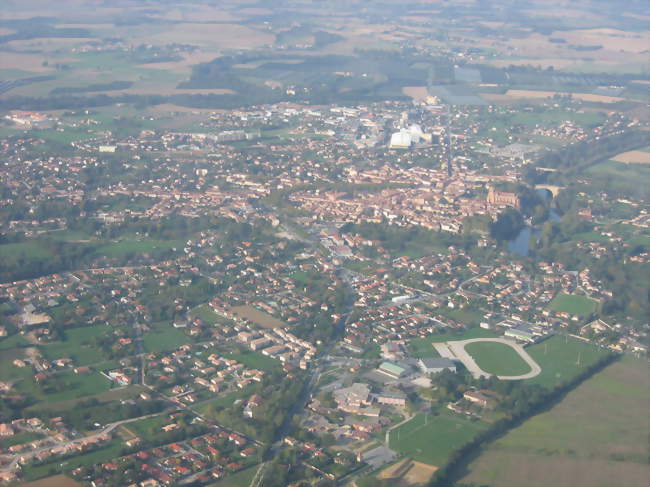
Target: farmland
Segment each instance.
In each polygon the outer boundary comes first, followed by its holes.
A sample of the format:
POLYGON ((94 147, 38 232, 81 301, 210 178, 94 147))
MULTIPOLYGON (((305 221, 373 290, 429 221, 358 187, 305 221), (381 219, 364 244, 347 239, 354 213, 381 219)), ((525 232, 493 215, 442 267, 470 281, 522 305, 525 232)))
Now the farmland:
POLYGON ((592 299, 583 296, 564 294, 559 294, 550 302, 550 307, 553 311, 564 312, 575 315, 587 316, 597 309, 598 302, 592 299))
POLYGON ((441 410, 438 415, 428 414, 419 414, 403 425, 391 431, 389 441, 390 448, 417 461, 436 466, 440 466, 446 463, 451 452, 470 440, 480 431, 487 428, 487 423, 472 421, 446 410, 441 410))
POLYGON ((256 324, 264 328, 282 328, 288 326, 284 322, 264 312, 250 306, 235 306, 230 309, 237 316, 247 319, 256 324))
POLYGON ((650 386, 646 363, 626 358, 611 365, 572 391, 557 405, 550 410, 532 418, 489 446, 480 457, 469 465, 469 474, 462 481, 500 486, 528 485, 532 487, 555 485, 559 487, 604 487, 612 485, 644 486, 650 473, 647 461, 648 449, 647 436, 650 431, 647 409, 650 386))
POLYGON ((508 345, 502 343, 492 342, 478 342, 466 345, 465 349, 474 359, 482 370, 491 374, 502 376, 514 376, 526 374, 530 371, 530 366, 524 362, 516 351, 508 345))

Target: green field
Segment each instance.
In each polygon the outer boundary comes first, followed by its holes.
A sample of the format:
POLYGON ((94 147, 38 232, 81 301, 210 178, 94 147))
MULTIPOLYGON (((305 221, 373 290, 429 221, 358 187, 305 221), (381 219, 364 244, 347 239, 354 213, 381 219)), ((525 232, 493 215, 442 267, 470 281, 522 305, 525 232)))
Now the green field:
POLYGON ((211 325, 225 320, 214 312, 208 304, 204 304, 194 309, 190 312, 191 315, 198 318, 202 320, 206 323, 211 325))
POLYGON ((166 327, 159 329, 154 329, 143 336, 144 349, 149 352, 156 352, 176 349, 180 346, 189 343, 190 341, 186 335, 180 330, 167 325, 166 327))
POLYGON ((408 345, 408 352, 411 357, 418 358, 427 358, 431 357, 436 358, 440 356, 433 346, 432 343, 431 336, 426 338, 419 338, 411 340, 408 345))
POLYGON ((124 447, 123 440, 119 439, 114 439, 101 448, 94 451, 73 457, 62 461, 57 459, 50 462, 38 465, 28 465, 23 467, 24 479, 28 481, 51 475, 55 472, 69 471, 80 466, 89 466, 108 461, 119 457, 124 447))
POLYGON ((417 358, 434 357, 440 356, 432 345, 434 343, 440 343, 449 341, 470 339, 473 338, 493 338, 501 336, 493 331, 476 327, 463 330, 447 330, 443 333, 430 335, 426 337, 413 339, 409 342, 408 347, 409 354, 413 357, 417 358))
POLYGON ((478 433, 489 426, 485 423, 477 421, 473 422, 461 416, 442 408, 438 416, 419 414, 409 421, 390 432, 389 443, 390 448, 417 461, 436 466, 444 465, 453 451, 469 441, 478 433))
POLYGON ((233 474, 215 483, 209 485, 208 487, 249 487, 259 467, 257 466, 250 467, 233 474))
POLYGON ((58 343, 54 343, 42 346, 41 350, 45 357, 51 360, 59 358, 69 358, 73 359, 75 365, 86 365, 106 360, 106 358, 98 347, 92 345, 93 340, 101 336, 109 334, 113 331, 112 327, 104 325, 95 325, 86 327, 72 329, 65 332, 65 341, 58 343))
POLYGON ((573 378, 587 367, 607 355, 608 351, 586 342, 560 335, 556 335, 544 341, 526 348, 531 357, 539 364, 542 370, 540 374, 534 378, 525 380, 531 383, 535 383, 551 388, 573 378))
POLYGON ((22 242, 20 243, 0 244, 0 259, 16 259, 21 258, 37 260, 42 260, 52 258, 52 253, 42 247, 36 242, 22 242))
POLYGON ((238 399, 244 398, 250 396, 253 390, 253 386, 250 385, 226 394, 221 394, 215 399, 201 404, 195 408, 197 412, 211 419, 215 419, 213 412, 215 407, 229 407, 238 399))
POLYGON ((549 305, 552 310, 558 312, 564 312, 575 315, 586 316, 597 310, 598 303, 597 301, 580 295, 573 295, 561 293, 554 298, 549 305))
POLYGON ((15 334, 8 337, 0 339, 0 350, 5 350, 24 346, 29 344, 23 336, 19 334, 15 334))
POLYGON ((109 380, 97 372, 93 372, 85 374, 75 374, 71 369, 63 372, 54 374, 43 384, 38 384, 33 378, 29 377, 17 382, 15 387, 17 391, 31 395, 41 401, 55 402, 60 401, 98 394, 107 391, 111 388, 111 384, 109 380))
POLYGON ((648 435, 650 431, 650 420, 646 410, 650 397, 650 375, 645 362, 627 357, 607 367, 572 391, 555 407, 532 418, 488 446, 481 456, 468 466, 469 475, 461 481, 478 485, 505 486, 526 485, 532 487, 543 487, 550 485, 561 487, 608 487, 612 485, 645 486, 650 475, 648 460, 648 435))
POLYGON ((269 371, 278 368, 281 363, 280 361, 266 356, 260 353, 247 351, 243 353, 231 354, 224 354, 224 357, 235 360, 251 368, 265 371, 269 371))
POLYGON ((513 376, 522 375, 530 372, 531 368, 519 355, 511 346, 502 343, 494 342, 477 342, 466 345, 465 349, 474 359, 479 367, 486 372, 499 376, 513 376))
POLYGON ((181 241, 140 240, 122 240, 103 245, 95 251, 96 255, 111 257, 123 257, 132 254, 140 254, 149 253, 155 251, 167 251, 173 249, 182 249, 185 242, 181 241))
POLYGON ((144 440, 150 440, 160 435, 162 431, 161 428, 173 422, 166 413, 126 424, 125 427, 144 440))

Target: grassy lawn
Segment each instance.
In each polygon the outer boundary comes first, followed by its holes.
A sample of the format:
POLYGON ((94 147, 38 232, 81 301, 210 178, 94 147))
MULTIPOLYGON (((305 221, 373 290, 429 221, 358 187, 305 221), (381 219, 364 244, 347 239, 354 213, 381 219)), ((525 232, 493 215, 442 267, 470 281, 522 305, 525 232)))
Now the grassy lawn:
POLYGON ((465 349, 475 360, 478 366, 486 372, 499 376, 511 376, 522 375, 531 371, 530 367, 519 355, 513 348, 506 344, 494 342, 479 342, 468 344, 465 349))
POLYGON ((550 303, 550 307, 553 311, 560 312, 565 312, 576 315, 586 316, 595 311, 598 305, 598 301, 582 296, 576 295, 572 295, 561 293, 554 298, 550 303))
POLYGON ((42 352, 48 359, 53 360, 59 358, 73 358, 75 365, 86 365, 106 359, 100 349, 91 345, 92 341, 101 336, 111 333, 113 329, 105 325, 96 325, 85 327, 72 329, 65 332, 65 341, 58 343, 49 344, 41 347, 42 352))
POLYGON ((80 466, 89 466, 105 462, 120 456, 124 446, 122 439, 114 439, 101 448, 97 450, 70 458, 65 460, 54 460, 45 464, 23 467, 23 471, 25 480, 32 480, 47 476, 52 474, 52 469, 56 472, 66 471, 74 469, 80 466))
POLYGON ((480 457, 468 466, 469 475, 461 481, 478 485, 526 485, 532 487, 552 485, 560 487, 606 487, 612 485, 646 486, 650 468, 647 462, 648 444, 647 439, 650 432, 650 421, 647 414, 647 405, 650 398, 650 377, 647 373, 647 362, 626 357, 603 370, 572 391, 558 404, 551 409, 528 420, 487 447, 480 457))
POLYGON ((53 402, 60 401, 93 395, 108 391, 111 387, 110 381, 100 374, 96 372, 92 372, 87 374, 76 374, 72 371, 66 371, 54 375, 50 378, 48 383, 53 387, 50 391, 46 391, 44 387, 34 382, 31 383, 23 381, 19 383, 23 387, 27 387, 28 391, 35 393, 36 397, 49 402, 53 402))
POLYGON ((214 312, 208 304, 205 304, 198 307, 191 311, 191 315, 196 317, 208 324, 214 324, 224 320, 224 319, 214 312))
POLYGON ((260 353, 245 351, 247 352, 234 354, 223 354, 227 358, 233 359, 251 368, 267 371, 280 367, 280 361, 266 356, 260 353))
POLYGON ((255 465, 255 466, 250 467, 233 474, 215 483, 209 485, 208 487, 249 487, 252 480, 258 470, 259 466, 255 465))
POLYGON ((421 358, 429 358, 431 357, 436 358, 440 356, 431 343, 433 343, 432 337, 427 337, 425 338, 419 338, 411 340, 408 345, 408 349, 410 357, 421 358))
POLYGON ((419 414, 409 421, 390 433, 389 442, 390 448, 417 461, 436 466, 442 466, 447 462, 451 452, 469 441, 478 433, 489 426, 485 423, 477 421, 472 422, 464 417, 443 409, 438 416, 428 415, 425 420, 425 414, 419 414))
POLYGON ((175 349, 180 346, 189 343, 190 341, 186 335, 180 330, 169 326, 159 329, 155 329, 143 336, 143 340, 144 346, 147 352, 156 352, 175 349))
POLYGON ((166 413, 160 415, 129 423, 126 426, 128 429, 143 439, 148 440, 155 438, 161 434, 162 432, 161 428, 173 422, 166 413))
POLYGON ((22 242, 20 243, 0 244, 0 259, 13 259, 24 258, 30 260, 42 260, 52 258, 52 253, 42 247, 36 242, 22 242))
POLYGON ((252 386, 248 386, 229 393, 220 395, 218 398, 199 405, 195 408, 197 412, 211 419, 215 419, 212 413, 213 407, 229 407, 238 399, 250 396, 252 392, 252 386))
POLYGON ((8 337, 0 339, 0 350, 5 350, 23 346, 30 344, 21 334, 15 334, 8 337))
POLYGON ((140 254, 149 253, 153 251, 166 251, 175 248, 181 250, 185 242, 181 241, 140 240, 120 240, 122 241, 113 242, 103 245, 94 252, 98 255, 109 257, 122 257, 131 254, 140 254))
POLYGON ((560 335, 556 335, 544 341, 526 348, 526 350, 540 366, 542 370, 538 376, 527 381, 551 388, 574 377, 591 364, 605 356, 608 352, 592 344, 560 335))

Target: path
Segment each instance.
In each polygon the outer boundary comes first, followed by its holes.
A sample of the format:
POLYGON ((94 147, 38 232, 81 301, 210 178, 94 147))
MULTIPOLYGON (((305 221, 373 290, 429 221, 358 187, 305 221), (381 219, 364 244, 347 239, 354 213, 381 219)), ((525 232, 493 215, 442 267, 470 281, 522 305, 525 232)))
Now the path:
POLYGON ((493 342, 505 344, 513 348, 524 361, 528 364, 531 369, 528 373, 516 376, 496 376, 502 380, 520 380, 533 378, 541 373, 541 368, 535 361, 526 351, 523 346, 514 341, 503 338, 476 338, 472 339, 446 342, 447 347, 454 355, 472 374, 475 378, 484 377, 490 377, 491 375, 481 369, 470 354, 465 351, 465 346, 471 343, 484 342, 493 342))

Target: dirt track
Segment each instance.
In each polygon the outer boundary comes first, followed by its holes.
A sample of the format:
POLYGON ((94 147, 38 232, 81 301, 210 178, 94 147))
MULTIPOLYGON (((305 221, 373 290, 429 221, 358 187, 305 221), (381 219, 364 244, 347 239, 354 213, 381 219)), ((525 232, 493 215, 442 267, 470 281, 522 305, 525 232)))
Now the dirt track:
POLYGON ((504 344, 512 347, 527 364, 531 367, 531 371, 525 374, 516 376, 496 376, 502 380, 521 380, 535 377, 541 373, 541 368, 519 343, 503 338, 475 338, 464 340, 446 342, 446 345, 456 359, 460 360, 463 364, 472 374, 475 378, 484 377, 490 377, 491 375, 481 369, 470 354, 465 351, 465 346, 471 343, 482 342, 495 342, 504 344))

